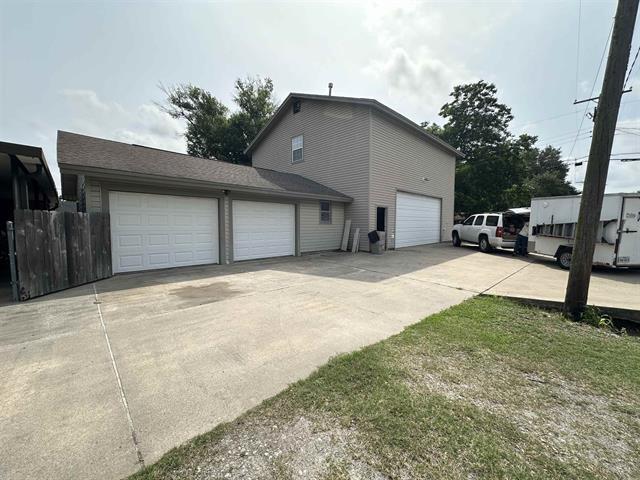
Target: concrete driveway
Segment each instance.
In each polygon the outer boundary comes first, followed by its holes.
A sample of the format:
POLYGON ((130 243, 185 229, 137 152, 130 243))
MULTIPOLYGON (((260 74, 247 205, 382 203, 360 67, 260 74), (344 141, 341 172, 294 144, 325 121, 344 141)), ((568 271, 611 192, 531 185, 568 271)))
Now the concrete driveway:
MULTIPOLYGON (((223 266, 198 267, 124 275, 21 304, 0 306, 0 478, 120 478, 157 459, 167 450, 238 415, 312 372, 330 357, 384 339, 420 319, 483 291, 509 293, 539 287, 537 294, 561 294, 567 274, 548 262, 534 263, 502 253, 487 256, 472 248, 454 249, 446 244, 388 252, 384 255, 334 253, 223 266)), ((640 307, 637 294, 640 278, 638 271, 597 274, 592 283, 592 295, 640 307)))

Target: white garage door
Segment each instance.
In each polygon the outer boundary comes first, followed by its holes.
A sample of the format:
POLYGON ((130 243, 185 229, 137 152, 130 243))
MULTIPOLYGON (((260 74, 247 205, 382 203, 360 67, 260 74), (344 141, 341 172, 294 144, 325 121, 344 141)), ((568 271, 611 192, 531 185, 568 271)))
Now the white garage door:
POLYGON ((440 199, 410 193, 398 192, 396 203, 396 234, 395 244, 396 248, 433 243, 440 242, 440 233, 441 203, 440 199))
POLYGON ((286 204, 235 200, 232 205, 233 235, 233 254, 234 260, 242 260, 293 255, 295 254, 295 207, 291 204, 286 204))
POLYGON ((121 192, 109 192, 109 202, 112 244, 112 260, 114 273, 181 266, 214 263, 219 263, 218 214, 218 199, 121 192))

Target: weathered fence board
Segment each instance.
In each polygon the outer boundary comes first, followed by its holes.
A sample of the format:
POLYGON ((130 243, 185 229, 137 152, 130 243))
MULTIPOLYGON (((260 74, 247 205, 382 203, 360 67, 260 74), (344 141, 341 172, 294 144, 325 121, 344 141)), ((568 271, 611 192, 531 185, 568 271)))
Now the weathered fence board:
POLYGON ((16 264, 19 299, 24 300, 78 285, 112 276, 109 215, 105 213, 83 213, 30 210, 16 210, 14 216, 16 264))

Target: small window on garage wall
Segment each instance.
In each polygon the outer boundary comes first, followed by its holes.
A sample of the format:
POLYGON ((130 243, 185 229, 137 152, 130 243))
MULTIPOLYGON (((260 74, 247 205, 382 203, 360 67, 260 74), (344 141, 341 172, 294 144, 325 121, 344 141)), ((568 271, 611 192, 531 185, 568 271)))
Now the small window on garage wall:
POLYGON ((292 138, 292 150, 291 163, 298 163, 303 161, 303 137, 304 136, 300 135, 292 138))
POLYGON ((331 205, 331 201, 320 201, 320 224, 332 224, 331 205))

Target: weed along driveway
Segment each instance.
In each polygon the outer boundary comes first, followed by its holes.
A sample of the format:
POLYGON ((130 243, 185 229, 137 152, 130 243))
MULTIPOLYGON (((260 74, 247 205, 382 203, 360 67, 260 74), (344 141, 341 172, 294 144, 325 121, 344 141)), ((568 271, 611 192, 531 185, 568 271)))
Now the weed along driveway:
MULTIPOLYGON (((527 283, 526 268, 545 268, 553 282, 561 282, 565 273, 551 264, 534 264, 504 254, 484 255, 471 248, 454 249, 445 244, 388 252, 381 256, 330 253, 297 258, 240 263, 229 266, 205 266, 123 275, 24 303, 0 306, 0 478, 120 478, 158 460, 168 450, 235 417, 309 374, 333 356, 382 340, 427 316, 514 280, 527 283)), ((593 294, 606 297, 606 290, 637 292, 637 273, 617 279, 610 274, 592 281, 593 294)))

